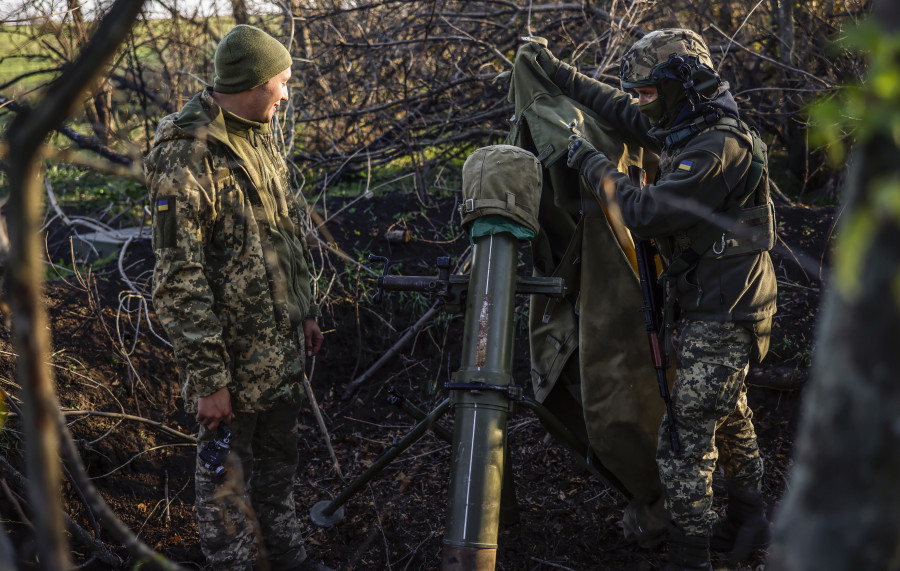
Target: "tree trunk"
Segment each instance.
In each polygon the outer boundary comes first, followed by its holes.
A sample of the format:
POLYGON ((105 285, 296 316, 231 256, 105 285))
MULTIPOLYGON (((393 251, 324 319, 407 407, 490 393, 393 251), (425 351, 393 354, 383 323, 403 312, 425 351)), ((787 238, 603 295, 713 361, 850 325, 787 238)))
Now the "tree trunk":
MULTIPOLYGON (((900 330, 900 213, 896 207, 900 196, 900 148, 892 137, 876 136, 860 142, 854 152, 847 184, 846 210, 843 215, 834 271, 821 313, 814 362, 795 449, 795 465, 776 520, 775 534, 767 568, 771 571, 829 569, 900 569, 900 425, 897 420, 900 409, 900 352, 896 351, 900 330), (871 232, 869 241, 853 228, 871 232), (847 261, 859 267, 848 270, 847 261), (839 249, 853 254, 846 258, 839 249)), ((898 27, 897 9, 883 2, 879 22, 896 38, 898 27)))
POLYGON ((112 132, 112 87, 108 81, 102 81, 94 94, 90 103, 93 105, 94 117, 92 120, 92 129, 95 135, 102 145, 108 146, 110 142, 110 136, 112 132))
MULTIPOLYGON (((112 88, 107 80, 99 83, 94 94, 84 102, 84 111, 90 122, 92 130, 102 145, 108 146, 111 131, 112 107, 111 108, 112 88)), ((89 39, 81 7, 83 3, 78 0, 67 0, 67 7, 71 15, 74 29, 72 41, 72 54, 85 46, 89 39)))
POLYGON ((233 15, 236 24, 249 24, 249 15, 246 0, 231 0, 233 15))
POLYGON ((41 193, 39 187, 38 153, 42 138, 50 131, 29 129, 28 114, 16 116, 9 133, 10 148, 8 165, 10 196, 7 204, 11 247, 8 271, 9 304, 13 317, 12 335, 19 358, 16 363, 16 378, 23 388, 26 455, 27 472, 37 546, 42 569, 71 569, 71 562, 63 527, 64 516, 59 496, 61 472, 58 456, 59 441, 55 421, 57 403, 53 378, 48 363, 49 334, 45 311, 41 301, 41 290, 43 269, 41 243, 38 234, 41 211, 41 193))
POLYGON ((39 157, 44 138, 67 118, 78 101, 77 95, 90 83, 124 37, 138 13, 143 0, 118 0, 98 28, 99 42, 88 42, 79 56, 48 91, 42 106, 16 116, 8 131, 9 150, 8 171, 10 194, 7 205, 11 251, 7 268, 9 303, 13 318, 12 332, 17 354, 16 373, 23 390, 27 473, 40 565, 42 569, 55 570, 71 569, 71 562, 64 530, 63 508, 60 499, 61 472, 58 453, 60 443, 56 423, 58 414, 54 380, 48 364, 50 340, 46 315, 41 298, 44 267, 42 263, 42 241, 38 235, 41 213, 41 199, 39 157))
POLYGON ((780 49, 780 61, 785 64, 791 67, 794 49, 794 39, 795 35, 794 26, 794 0, 777 0, 777 20, 779 40, 781 44, 780 49))
MULTIPOLYGON (((789 142, 788 149, 788 164, 789 176, 799 185, 801 197, 809 178, 807 125, 805 121, 786 115, 785 136, 789 142)), ((795 0, 775 0, 775 22, 779 44, 778 47, 779 61, 790 67, 794 67, 795 29, 795 0)), ((788 72, 782 71, 782 84, 787 85, 791 84, 788 72)))

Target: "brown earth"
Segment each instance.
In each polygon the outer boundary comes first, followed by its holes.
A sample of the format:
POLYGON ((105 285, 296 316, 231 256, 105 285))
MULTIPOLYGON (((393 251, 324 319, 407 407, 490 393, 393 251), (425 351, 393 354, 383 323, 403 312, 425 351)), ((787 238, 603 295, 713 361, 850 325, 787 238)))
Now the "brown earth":
MULTIPOLYGON (((349 382, 367 370, 432 303, 413 294, 388 293, 382 306, 372 303, 375 286, 372 276, 330 254, 319 286, 329 289, 322 323, 327 345, 311 365, 311 380, 344 478, 337 473, 309 403, 301 414, 301 459, 294 493, 309 551, 336 569, 437 569, 440 563, 451 447, 429 431, 346 502, 344 519, 332 527, 320 527, 309 521, 310 506, 337 495, 411 428, 414 419, 388 402, 390 388, 426 410, 444 398, 443 384, 458 364, 462 317, 439 316, 349 399, 341 398, 349 382)), ((124 413, 158 421, 187 435, 196 432, 196 422, 182 411, 176 370, 170 349, 150 331, 138 297, 130 296, 114 264, 84 276, 46 283, 46 298, 53 338, 53 366, 63 409, 124 413)), ((510 420, 510 448, 521 520, 500 529, 497 570, 604 569, 653 570, 666 564, 665 548, 643 549, 623 541, 619 523, 624 498, 579 467, 567 451, 548 437, 532 412, 520 411, 510 420)), ((803 384, 807 377, 825 254, 835 216, 835 209, 784 205, 778 207, 780 241, 773 255, 781 288, 771 350, 764 365, 751 371, 749 395, 766 467, 765 492, 772 512, 785 488, 803 384)), ((187 568, 204 569, 192 515, 194 454, 191 445, 144 422, 69 413, 68 420, 91 478, 119 517, 150 546, 187 568)), ((460 257, 468 243, 455 232, 453 199, 420 200, 415 194, 399 192, 352 205, 327 223, 339 248, 360 261, 369 253, 389 256, 395 263, 391 271, 431 276, 436 256, 460 257), (387 242, 385 232, 408 229, 409 242, 387 242)), ((23 568, 33 567, 35 558, 26 497, 12 485, 0 489, 0 509, 23 568)), ((130 247, 122 267, 138 289, 146 288, 153 257, 147 242, 130 247)), ((0 451, 16 469, 24 472, 19 417, 12 416, 0 438, 0 451)), ((16 397, 9 324, 0 324, 0 379, 4 390, 16 397)), ((93 533, 91 516, 68 481, 63 496, 68 514, 93 533)), ((519 327, 516 344, 515 382, 530 386, 526 336, 519 327)), ((89 569, 110 568, 91 559, 91 548, 72 541, 73 560, 89 569)), ((58 229, 50 233, 51 259, 67 258, 66 232, 58 229)), ((758 552, 752 561, 731 568, 723 558, 714 559, 717 568, 762 569, 765 553, 758 552)), ((132 568, 123 546, 113 543, 101 521, 101 538, 132 568)), ((158 334, 162 330, 151 312, 150 321, 158 334)))

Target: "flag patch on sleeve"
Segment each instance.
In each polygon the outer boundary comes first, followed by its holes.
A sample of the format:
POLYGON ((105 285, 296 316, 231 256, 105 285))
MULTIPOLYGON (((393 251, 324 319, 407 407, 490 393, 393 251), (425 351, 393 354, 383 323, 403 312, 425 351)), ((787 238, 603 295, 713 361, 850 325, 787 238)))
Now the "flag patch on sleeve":
POLYGON ((681 161, 677 168, 679 170, 685 171, 689 172, 692 171, 693 163, 692 161, 684 160, 685 161, 681 161))
POLYGON ((162 199, 158 200, 156 205, 158 211, 167 211, 169 208, 169 200, 167 199, 162 199))

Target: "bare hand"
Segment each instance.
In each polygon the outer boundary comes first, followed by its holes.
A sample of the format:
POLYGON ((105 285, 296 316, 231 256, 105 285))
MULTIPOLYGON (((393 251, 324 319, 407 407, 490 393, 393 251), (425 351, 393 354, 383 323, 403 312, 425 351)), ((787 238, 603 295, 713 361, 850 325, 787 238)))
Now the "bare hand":
POLYGON ((324 337, 315 319, 309 318, 303 321, 304 336, 305 340, 306 355, 311 356, 316 355, 320 350, 324 340, 324 337))
POLYGON ((223 387, 217 391, 206 396, 199 397, 198 402, 198 410, 196 419, 210 430, 215 430, 221 422, 229 423, 234 418, 229 391, 227 387, 223 387))

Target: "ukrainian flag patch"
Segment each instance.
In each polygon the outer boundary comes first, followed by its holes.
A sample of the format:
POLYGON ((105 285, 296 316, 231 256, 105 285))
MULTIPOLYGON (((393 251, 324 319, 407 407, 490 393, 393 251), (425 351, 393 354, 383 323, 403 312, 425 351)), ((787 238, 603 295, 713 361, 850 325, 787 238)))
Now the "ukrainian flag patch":
POLYGON ((167 211, 169 208, 169 200, 167 199, 161 199, 156 202, 157 210, 158 212, 167 211))
POLYGON ((693 167, 693 163, 692 161, 684 160, 685 161, 681 161, 677 168, 677 169, 682 171, 691 172, 693 167))

